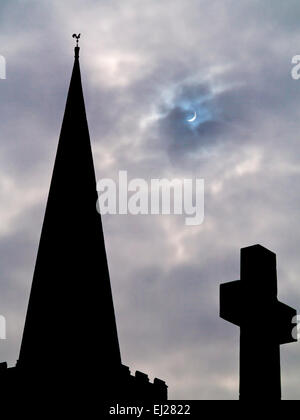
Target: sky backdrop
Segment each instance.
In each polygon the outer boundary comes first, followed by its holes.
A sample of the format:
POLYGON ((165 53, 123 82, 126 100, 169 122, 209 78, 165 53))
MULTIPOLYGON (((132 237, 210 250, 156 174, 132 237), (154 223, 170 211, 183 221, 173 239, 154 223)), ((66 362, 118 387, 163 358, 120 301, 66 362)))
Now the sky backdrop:
MULTIPOLYGON (((0 8, 0 54, 5 57, 7 78, 0 82, 0 311, 7 318, 7 340, 0 340, 0 359, 14 365, 18 355, 44 212, 73 63, 74 32, 81 32, 80 59, 83 85, 97 178, 118 178, 118 170, 128 170, 128 178, 205 178, 205 220, 201 226, 185 226, 184 216, 103 216, 103 224, 123 362, 133 370, 140 370, 168 382, 170 399, 238 399, 239 329, 219 318, 219 283, 239 279, 239 248, 259 243, 277 253, 279 299, 300 310, 300 159, 300 82, 291 78, 291 58, 300 52, 300 3, 295 0, 243 0, 239 1, 173 0, 2 0, 0 8), (200 117, 195 125, 185 121, 195 110, 200 117)), ((282 346, 282 391, 284 399, 300 399, 300 343, 282 346)))

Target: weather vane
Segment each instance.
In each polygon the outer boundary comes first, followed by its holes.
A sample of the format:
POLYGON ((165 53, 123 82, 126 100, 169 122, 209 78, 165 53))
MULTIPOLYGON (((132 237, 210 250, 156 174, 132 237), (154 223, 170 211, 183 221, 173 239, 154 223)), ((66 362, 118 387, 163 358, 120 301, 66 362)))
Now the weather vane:
POLYGON ((76 38, 76 45, 78 48, 78 44, 79 40, 81 34, 79 33, 77 36, 75 33, 71 36, 74 38, 76 38))

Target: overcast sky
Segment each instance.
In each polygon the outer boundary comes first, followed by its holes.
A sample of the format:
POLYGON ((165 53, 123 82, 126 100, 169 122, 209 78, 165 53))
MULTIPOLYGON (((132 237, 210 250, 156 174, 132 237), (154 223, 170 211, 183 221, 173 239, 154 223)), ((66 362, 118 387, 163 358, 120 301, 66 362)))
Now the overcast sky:
MULTIPOLYGON (((300 161, 300 82, 291 78, 291 58, 300 52, 299 2, 295 0, 240 0, 207 1, 203 0, 43 0, 2 0, 0 8, 0 54, 5 57, 7 78, 0 83, 0 311, 7 319, 7 340, 0 340, 0 359, 12 365, 17 360, 41 228, 74 56, 72 33, 81 31, 80 60, 85 99, 97 177, 117 178, 119 170, 128 170, 128 178, 205 178, 205 219, 202 225, 194 227, 184 225, 184 216, 103 216, 103 223, 123 362, 133 370, 140 370, 168 382, 170 399, 238 399, 238 373, 239 329, 218 317, 219 283, 239 279, 239 253, 241 247, 260 243, 277 254, 280 300, 300 310, 300 161), (189 124, 186 120, 196 109, 201 118, 196 124, 189 124)), ((285 399, 300 399, 300 344, 282 345, 282 392, 285 399)))

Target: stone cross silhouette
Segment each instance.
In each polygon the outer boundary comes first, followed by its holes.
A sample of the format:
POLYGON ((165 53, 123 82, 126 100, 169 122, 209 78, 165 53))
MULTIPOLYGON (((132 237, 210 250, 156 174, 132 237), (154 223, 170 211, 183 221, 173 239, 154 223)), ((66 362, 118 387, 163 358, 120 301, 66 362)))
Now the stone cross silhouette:
POLYGON ((240 280, 226 283, 220 285, 220 317, 240 327, 240 399, 258 399, 281 400, 280 360, 280 345, 296 341, 292 336, 292 329, 296 326, 295 321, 296 310, 278 301, 277 294, 276 254, 259 245, 255 245, 241 249, 241 261, 240 280))

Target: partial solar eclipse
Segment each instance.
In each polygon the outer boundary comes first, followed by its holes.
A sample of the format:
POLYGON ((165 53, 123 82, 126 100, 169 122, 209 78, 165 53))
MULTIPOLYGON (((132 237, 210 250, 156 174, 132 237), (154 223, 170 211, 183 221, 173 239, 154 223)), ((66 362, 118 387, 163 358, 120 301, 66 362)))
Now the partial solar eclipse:
POLYGON ((197 117, 197 114, 198 113, 194 112, 194 116, 191 118, 186 120, 189 122, 194 122, 195 121, 197 117))

